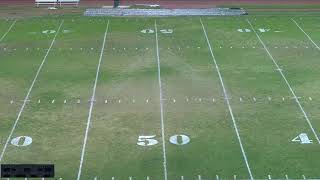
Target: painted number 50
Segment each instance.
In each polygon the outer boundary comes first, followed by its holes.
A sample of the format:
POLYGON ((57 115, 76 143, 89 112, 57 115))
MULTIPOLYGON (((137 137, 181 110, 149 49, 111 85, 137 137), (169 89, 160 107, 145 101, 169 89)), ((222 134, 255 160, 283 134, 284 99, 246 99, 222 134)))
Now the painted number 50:
MULTIPOLYGON (((138 139, 137 145, 142 146, 152 146, 158 144, 158 140, 155 139, 156 135, 151 135, 147 136, 139 136, 138 139)), ((169 138, 169 142, 176 145, 185 145, 189 143, 190 142, 190 138, 188 136, 181 134, 179 135, 174 135, 169 138)))

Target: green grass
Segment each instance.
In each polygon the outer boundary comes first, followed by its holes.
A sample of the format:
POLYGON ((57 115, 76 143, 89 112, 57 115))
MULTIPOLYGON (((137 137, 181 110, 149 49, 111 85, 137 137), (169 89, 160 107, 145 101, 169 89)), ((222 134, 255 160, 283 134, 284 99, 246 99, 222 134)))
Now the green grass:
MULTIPOLYGON (((110 21, 96 92, 96 101, 93 108, 91 122, 83 164, 81 179, 110 179, 114 177, 118 179, 145 179, 148 175, 151 180, 164 180, 163 156, 156 45, 155 34, 144 34, 139 31, 146 29, 154 29, 154 23, 156 19, 158 29, 174 29, 173 34, 164 34, 159 31, 158 35, 164 115, 164 125, 168 179, 197 179, 199 174, 204 179, 214 179, 218 175, 224 179, 233 179, 234 174, 239 179, 249 179, 249 174, 239 144, 228 108, 225 102, 219 77, 213 61, 198 17, 161 18, 108 18, 65 17, 62 27, 31 92, 30 99, 23 111, 12 137, 29 136, 33 138, 33 143, 25 147, 16 147, 9 143, 1 163, 54 163, 56 167, 56 176, 68 180, 77 178, 84 135, 89 112, 89 105, 88 101, 91 97, 104 34, 109 19, 110 21), (137 140, 140 135, 154 135, 159 144, 147 147, 137 146, 137 140), (183 134, 190 137, 190 143, 183 145, 175 145, 169 142, 169 138, 177 134, 183 134)), ((283 79, 265 50, 253 32, 247 33, 238 33, 237 28, 250 28, 246 18, 251 22, 279 65, 299 99, 317 133, 320 127, 319 61, 320 52, 291 20, 289 16, 203 17, 202 19, 226 88, 245 152, 254 177, 258 179, 265 179, 270 173, 273 178, 284 179, 286 173, 291 178, 297 179, 302 177, 319 178, 319 146, 304 117, 283 79), (290 141, 300 133, 307 133, 314 143, 303 145, 290 141), (264 33, 259 32, 259 28, 271 29, 264 33)), ((20 19, 0 44, 0 134, 2 150, 28 90, 55 34, 44 35, 42 30, 57 29, 62 18, 47 18, 20 19)), ((318 45, 320 41, 318 17, 294 18, 318 45)), ((13 21, 0 20, 0 36, 5 33, 13 21)))

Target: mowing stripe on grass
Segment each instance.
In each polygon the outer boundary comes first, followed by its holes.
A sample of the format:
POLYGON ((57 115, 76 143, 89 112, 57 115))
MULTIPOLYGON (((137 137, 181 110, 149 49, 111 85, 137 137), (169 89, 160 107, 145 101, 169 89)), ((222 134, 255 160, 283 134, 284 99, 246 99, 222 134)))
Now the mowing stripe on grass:
MULTIPOLYGON (((279 71, 280 74, 284 80, 286 84, 293 96, 293 97, 298 105, 310 128, 318 142, 320 145, 320 141, 318 136, 307 114, 301 104, 298 97, 296 95, 290 84, 285 76, 282 71, 279 71)), ((278 64, 271 53, 270 52, 263 41, 262 40, 258 34, 249 20, 247 19, 248 24, 252 27, 251 28, 262 45, 270 58, 275 66, 278 68, 276 69, 280 69, 279 65, 278 64)))
POLYGON ((64 20, 62 20, 54 37, 43 59, 38 69, 30 87, 28 91, 26 96, 25 97, 22 105, 15 121, 10 133, 2 150, 0 157, 0 163, 2 159, 6 150, 8 144, 17 125, 21 115, 28 101, 30 94, 37 79, 44 64, 45 63, 48 56, 52 48, 57 36, 58 35, 63 24, 64 20))
POLYGON ((251 180, 254 180, 251 170, 246 153, 244 149, 240 135, 235 118, 233 112, 232 108, 229 101, 229 97, 223 81, 222 75, 221 74, 215 57, 213 53, 213 51, 204 26, 202 21, 200 17, 200 22, 202 26, 203 32, 206 39, 209 50, 213 61, 215 65, 216 70, 218 74, 219 78, 222 88, 224 94, 224 98, 226 103, 228 107, 229 112, 232 119, 233 124, 237 137, 240 147, 245 163, 251 180))
POLYGON ((291 19, 295 24, 307 37, 315 46, 319 51, 320 49, 320 48, 312 39, 300 26, 295 20, 291 18, 291 19))
POLYGON ((157 61, 158 77, 159 91, 160 107, 161 125, 162 141, 163 159, 164 176, 164 180, 167 180, 167 170, 166 147, 165 142, 164 121, 163 104, 163 95, 162 90, 161 75, 160 62, 159 47, 157 29, 157 24, 155 19, 155 25, 154 23, 155 28, 155 32, 156 48, 157 61))
POLYGON ((96 75, 93 87, 92 94, 90 102, 89 111, 88 116, 86 129, 84 137, 82 149, 80 163, 78 173, 77 180, 80 180, 82 168, 83 162, 86 146, 89 130, 90 125, 91 123, 91 119, 94 102, 95 98, 97 83, 99 75, 103 54, 105 47, 106 39, 108 31, 109 25, 109 21, 108 19, 107 25, 104 36, 103 43, 101 49, 99 60, 97 67, 96 75))
POLYGON ((8 29, 3 35, 0 39, 0 42, 2 42, 2 41, 11 30, 16 23, 17 20, 15 20, 8 29))

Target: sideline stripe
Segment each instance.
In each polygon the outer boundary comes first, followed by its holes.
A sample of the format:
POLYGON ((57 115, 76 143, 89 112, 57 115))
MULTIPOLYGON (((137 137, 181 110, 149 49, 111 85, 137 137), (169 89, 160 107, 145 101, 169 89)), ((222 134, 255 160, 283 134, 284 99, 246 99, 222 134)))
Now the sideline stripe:
POLYGON ((295 20, 291 18, 291 19, 295 24, 307 37, 315 46, 319 51, 320 49, 320 48, 312 39, 300 26, 295 20))
POLYGON ((160 104, 160 108, 161 124, 162 142, 163 156, 163 160, 164 176, 164 180, 167 180, 167 166, 166 151, 165 138, 164 125, 164 121, 163 104, 163 99, 162 88, 161 77, 160 62, 159 47, 157 29, 157 24, 155 19, 155 25, 154 23, 155 29, 156 49, 157 59, 158 79, 159 88, 160 104))
POLYGON ((213 51, 204 26, 202 21, 200 17, 200 22, 202 26, 203 32, 205 36, 209 49, 212 59, 215 65, 215 67, 217 71, 222 88, 224 94, 224 98, 228 107, 231 118, 232 118, 234 129, 236 133, 240 147, 245 163, 251 180, 253 180, 254 179, 252 174, 251 169, 249 165, 245 150, 244 149, 237 125, 236 122, 233 112, 232 108, 229 101, 229 97, 226 90, 221 73, 220 72, 216 59, 213 53, 213 51))
POLYGON ((2 41, 11 30, 16 23, 17 20, 15 20, 8 29, 6 33, 0 38, 0 42, 2 42, 2 41))
POLYGON ((61 28, 64 22, 64 20, 62 20, 56 33, 51 43, 49 48, 46 53, 38 69, 31 85, 28 91, 26 96, 25 97, 22 105, 16 119, 14 124, 9 135, 3 148, 0 157, 0 163, 2 159, 6 150, 8 144, 17 125, 21 115, 25 107, 27 102, 28 102, 29 97, 34 85, 43 66, 46 61, 47 57, 48 56, 50 51, 52 48, 57 36, 58 35, 61 28))
MULTIPOLYGON (((320 140, 315 130, 312 125, 311 121, 310 121, 308 116, 301 104, 298 97, 297 97, 290 84, 285 76, 282 71, 279 71, 279 72, 284 80, 286 84, 293 96, 293 97, 298 105, 306 120, 310 128, 318 142, 320 145, 320 140)), ((270 58, 273 62, 277 69, 281 69, 280 68, 278 64, 266 46, 260 37, 257 33, 250 21, 247 18, 247 21, 251 27, 251 28, 262 45, 270 58)))
POLYGON ((89 130, 89 128, 91 123, 92 109, 93 111, 94 102, 96 91, 97 83, 99 75, 100 68, 102 60, 103 54, 105 47, 106 39, 108 31, 109 25, 109 21, 108 19, 107 25, 104 36, 103 43, 101 49, 101 51, 99 61, 97 68, 96 75, 93 88, 92 95, 90 102, 89 112, 88 116, 86 129, 84 138, 83 143, 79 168, 78 173, 77 180, 80 180, 82 168, 83 162, 86 146, 89 130))

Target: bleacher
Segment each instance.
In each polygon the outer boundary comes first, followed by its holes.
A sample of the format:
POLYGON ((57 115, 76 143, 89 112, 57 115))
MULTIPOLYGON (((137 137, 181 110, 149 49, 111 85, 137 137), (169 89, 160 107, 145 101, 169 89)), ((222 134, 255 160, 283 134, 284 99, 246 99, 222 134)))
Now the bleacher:
POLYGON ((72 5, 70 6, 78 6, 80 1, 81 0, 35 0, 35 3, 36 7, 43 6, 41 5, 48 6, 59 6, 61 7, 66 5, 68 6, 72 5))

